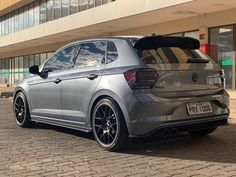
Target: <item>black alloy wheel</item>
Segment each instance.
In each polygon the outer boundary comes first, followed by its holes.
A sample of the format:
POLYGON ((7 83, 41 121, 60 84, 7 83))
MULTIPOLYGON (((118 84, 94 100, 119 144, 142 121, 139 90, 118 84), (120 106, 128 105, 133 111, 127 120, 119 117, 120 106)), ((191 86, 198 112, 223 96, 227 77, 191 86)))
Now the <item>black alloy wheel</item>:
POLYGON ((14 99, 14 104, 13 104, 15 116, 16 123, 21 127, 29 127, 33 124, 32 123, 30 120, 29 108, 28 107, 25 95, 21 92, 19 92, 14 99))
POLYGON ((120 110, 120 109, 117 104, 113 99, 109 98, 105 98, 105 99, 100 100, 96 105, 93 112, 92 118, 92 122, 93 132, 96 140, 99 144, 101 146, 107 150, 111 151, 115 151, 124 148, 125 144, 127 143, 128 133, 123 115, 120 110))

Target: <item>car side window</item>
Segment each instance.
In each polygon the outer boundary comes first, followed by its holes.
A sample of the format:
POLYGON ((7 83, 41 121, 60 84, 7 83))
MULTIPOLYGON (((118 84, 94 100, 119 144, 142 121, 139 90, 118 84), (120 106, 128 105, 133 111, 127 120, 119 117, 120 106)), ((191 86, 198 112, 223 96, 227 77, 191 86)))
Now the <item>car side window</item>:
POLYGON ((84 67, 88 67, 95 66, 99 65, 105 61, 105 60, 106 42, 102 41, 94 41, 96 42, 91 42, 85 43, 83 44, 78 55, 76 59, 75 66, 74 66, 75 68, 84 67))
POLYGON ((44 68, 45 70, 49 69, 53 71, 56 70, 68 69, 68 68, 72 67, 74 62, 73 61, 74 57, 77 47, 77 46, 72 45, 74 46, 70 46, 61 50, 56 53, 45 63, 44 68))
POLYGON ((108 64, 118 59, 118 52, 116 47, 114 43, 110 41, 108 41, 107 44, 107 58, 106 63, 108 64))

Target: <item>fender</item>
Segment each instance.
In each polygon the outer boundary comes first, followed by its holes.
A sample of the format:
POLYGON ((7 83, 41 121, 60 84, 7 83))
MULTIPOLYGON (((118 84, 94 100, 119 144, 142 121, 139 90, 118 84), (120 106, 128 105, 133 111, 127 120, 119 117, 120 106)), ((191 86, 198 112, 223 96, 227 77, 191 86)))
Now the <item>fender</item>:
POLYGON ((25 95, 28 106, 28 107, 31 115, 31 106, 30 102, 29 93, 28 95, 24 88, 19 85, 15 88, 13 96, 13 103, 17 93, 20 92, 21 92, 25 95))
POLYGON ((128 130, 129 133, 130 128, 130 126, 129 128, 130 122, 129 115, 125 106, 124 105, 124 104, 118 96, 118 95, 113 92, 112 91, 103 89, 104 90, 101 90, 95 93, 90 101, 89 106, 89 108, 87 114, 87 125, 91 127, 92 127, 91 124, 91 115, 92 107, 96 99, 102 96, 108 96, 112 98, 116 101, 120 108, 122 112, 125 119, 128 130))

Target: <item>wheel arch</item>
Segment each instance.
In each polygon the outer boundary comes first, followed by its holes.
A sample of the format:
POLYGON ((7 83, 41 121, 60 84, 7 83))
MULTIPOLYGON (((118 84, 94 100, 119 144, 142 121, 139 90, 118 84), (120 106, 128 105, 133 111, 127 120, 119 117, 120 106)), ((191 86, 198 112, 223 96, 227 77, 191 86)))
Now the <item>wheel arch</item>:
POLYGON ((28 102, 28 100, 27 95, 23 88, 18 86, 15 90, 13 96, 13 100, 15 100, 16 95, 21 92, 24 94, 28 102))
POLYGON ((13 95, 13 104, 18 93, 22 92, 25 97, 26 101, 27 104, 30 112, 31 114, 31 106, 30 106, 28 94, 26 92, 22 87, 19 86, 17 87, 16 88, 13 95))
POLYGON ((90 104, 88 112, 88 126, 89 124, 92 128, 91 122, 92 124, 92 113, 96 104, 102 99, 108 97, 113 99, 117 104, 122 112, 122 113, 124 117, 126 126, 128 130, 129 133, 129 124, 130 126, 129 119, 130 121, 129 116, 129 115, 126 108, 125 107, 123 103, 119 97, 113 92, 108 90, 103 90, 101 91, 100 91, 93 96, 90 102, 90 104))

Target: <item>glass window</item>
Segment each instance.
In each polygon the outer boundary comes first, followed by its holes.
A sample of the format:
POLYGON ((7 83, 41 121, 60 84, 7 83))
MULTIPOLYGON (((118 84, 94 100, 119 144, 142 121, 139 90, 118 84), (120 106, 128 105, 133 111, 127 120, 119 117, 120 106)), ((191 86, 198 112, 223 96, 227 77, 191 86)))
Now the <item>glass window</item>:
POLYGON ((106 62, 107 64, 112 62, 116 60, 117 60, 118 56, 118 52, 116 47, 114 43, 109 41, 108 40, 107 47, 107 58, 106 62))
POLYGON ((14 30, 15 27, 14 24, 15 26, 14 17, 14 12, 10 13, 12 14, 11 27, 12 25, 11 29, 11 33, 14 33, 15 28, 14 30))
POLYGON ((2 73, 4 74, 2 74, 1 83, 5 83, 4 79, 5 81, 5 74, 4 76, 5 70, 5 60, 4 59, 0 59, 1 63, 1 68, 0 68, 2 73))
POLYGON ((8 78, 7 71, 8 73, 7 60, 5 59, 1 59, 2 61, 1 65, 2 63, 2 71, 3 73, 1 82, 5 84, 7 83, 7 76, 8 78))
POLYGON ((47 54, 45 53, 41 53, 40 56, 40 63, 42 64, 47 58, 47 54))
POLYGON ((10 35, 12 32, 12 25, 11 27, 12 21, 12 14, 10 12, 9 14, 8 27, 9 31, 8 31, 10 35))
POLYGON ((35 26, 34 25, 34 5, 32 2, 29 6, 29 27, 35 26))
POLYGON ((23 8, 20 8, 19 11, 19 31, 25 29, 23 28, 24 26, 24 12, 23 8))
POLYGON ((24 64, 23 60, 23 56, 18 57, 19 59, 19 81, 23 80, 24 76, 23 74, 24 72, 24 67, 23 62, 24 64))
POLYGON ((62 0, 62 17, 68 16, 70 11, 69 10, 69 0, 62 0))
POLYGON ((33 65, 37 65, 40 66, 41 62, 40 61, 40 54, 35 54, 34 58, 35 56, 35 64, 33 65))
POLYGON ((76 47, 75 46, 71 46, 69 47, 68 47, 59 51, 56 53, 45 63, 44 68, 45 69, 56 70, 67 69, 73 66, 74 60, 74 56, 76 49, 76 47))
POLYGON ((29 63, 28 68, 35 65, 35 59, 34 55, 30 55, 29 58, 29 63))
POLYGON ((24 56, 23 59, 23 68, 28 68, 29 66, 29 57, 28 56, 24 56))
POLYGON ((102 3, 104 4, 115 1, 113 0, 102 0, 102 3))
POLYGON ((54 19, 53 3, 53 0, 47 0, 47 21, 50 21, 54 19))
POLYGON ((89 0, 88 4, 89 3, 88 7, 89 5, 89 8, 94 8, 95 2, 94 4, 94 0, 89 0))
POLYGON ((219 63, 224 70, 225 71, 226 83, 226 88, 231 89, 233 88, 232 83, 233 75, 232 77, 233 71, 233 60, 234 56, 233 47, 233 26, 225 26, 223 27, 211 28, 209 32, 210 32, 210 52, 211 58, 212 58, 219 63))
POLYGON ((19 11, 17 10, 15 10, 14 22, 15 26, 14 24, 15 28, 15 30, 13 31, 18 32, 19 30, 19 11))
POLYGON ((47 54, 46 52, 47 58, 51 58, 51 56, 55 53, 53 52, 48 52, 47 54))
POLYGON ((4 24, 5 26, 4 17, 2 17, 2 27, 1 25, 2 31, 1 29, 2 33, 2 36, 6 35, 5 34, 4 30, 5 30, 4 24))
POLYGON ((78 12, 78 8, 79 4, 78 5, 79 0, 70 0, 70 14, 73 14, 78 12))
POLYGON ((83 11, 88 9, 88 0, 79 0, 79 11, 83 11))
POLYGON ((6 35, 6 31, 5 33, 6 30, 6 26, 5 28, 6 22, 6 16, 3 16, 3 23, 2 27, 3 35, 6 35))
POLYGON ((29 57, 28 56, 24 56, 23 59, 23 77, 24 77, 28 74, 29 62, 29 57))
POLYGON ((14 82, 16 85, 19 81, 19 61, 18 57, 15 57, 15 69, 14 71, 15 75, 14 82))
POLYGON ((146 64, 159 64, 166 63, 164 64, 175 63, 188 63, 190 59, 201 59, 208 60, 205 62, 210 62, 210 59, 204 54, 199 50, 191 50, 183 49, 176 47, 161 47, 161 48, 149 50, 143 50, 139 52, 141 60, 146 64))
POLYGON ((25 6, 24 9, 24 30, 26 27, 27 29, 29 25, 28 21, 29 23, 29 15, 28 6, 25 6))
POLYGON ((46 0, 40 0, 40 24, 47 22, 46 21, 46 0))
POLYGON ((39 14, 40 16, 39 7, 39 0, 38 0, 34 2, 34 24, 37 25, 39 24, 39 14))
POLYGON ((9 16, 5 15, 4 25, 5 29, 4 28, 5 34, 6 36, 8 33, 8 17, 9 16))
POLYGON ((198 30, 196 31, 185 32, 184 34, 184 37, 189 37, 199 40, 199 31, 198 30))
POLYGON ((100 41, 96 41, 98 42, 89 43, 85 43, 80 50, 79 54, 76 60, 75 67, 83 67, 87 66, 87 67, 99 65, 103 61, 105 60, 105 54, 106 46, 106 42, 100 41))
POLYGON ((10 58, 10 83, 8 84, 13 85, 14 85, 14 58, 10 58))
POLYGON ((61 0, 54 0, 53 4, 54 2, 54 18, 56 19, 61 18, 61 0))
POLYGON ((102 0, 95 0, 95 6, 99 6, 102 5, 102 0))
POLYGON ((177 33, 173 34, 167 35, 170 36, 183 37, 184 35, 184 33, 177 33))

